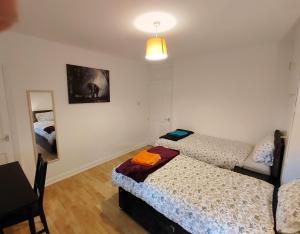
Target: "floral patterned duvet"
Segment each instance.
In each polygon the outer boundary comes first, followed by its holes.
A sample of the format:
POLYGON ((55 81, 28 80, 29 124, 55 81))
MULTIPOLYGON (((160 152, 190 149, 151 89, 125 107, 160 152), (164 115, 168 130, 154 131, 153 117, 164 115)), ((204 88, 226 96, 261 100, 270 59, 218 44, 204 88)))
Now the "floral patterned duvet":
POLYGON ((183 155, 179 155, 164 166, 147 177, 144 182, 138 183, 128 177, 122 175, 113 170, 112 177, 113 183, 140 198, 171 220, 177 223, 191 233, 222 233, 226 234, 245 233, 257 234, 270 233, 274 233, 273 229, 274 225, 272 209, 272 203, 273 185, 257 179, 219 168, 183 155))
POLYGON ((242 167, 245 161, 253 149, 253 146, 249 144, 237 141, 208 136, 195 133, 183 139, 177 141, 173 141, 165 139, 159 139, 155 145, 159 145, 170 148, 178 150, 183 154, 194 158, 207 163, 212 164, 219 167, 232 170, 236 166, 242 167))

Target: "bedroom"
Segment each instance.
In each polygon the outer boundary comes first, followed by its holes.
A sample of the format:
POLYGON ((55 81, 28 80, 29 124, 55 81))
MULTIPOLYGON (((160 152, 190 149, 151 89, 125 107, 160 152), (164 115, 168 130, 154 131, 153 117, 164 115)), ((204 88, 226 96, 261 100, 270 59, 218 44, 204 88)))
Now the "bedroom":
MULTIPOLYGON (((297 100, 300 65, 300 26, 298 20, 300 13, 299 0, 288 0, 240 1, 236 0, 216 1, 142 1, 101 1, 91 0, 84 4, 79 1, 29 1, 21 0, 17 2, 18 21, 0 34, 0 58, 2 69, 0 77, 1 113, 0 135, 3 139, 0 144, 1 163, 19 162, 29 181, 33 185, 35 175, 37 154, 34 146, 32 124, 26 91, 52 91, 53 95, 57 133, 58 160, 48 164, 44 206, 50 233, 145 233, 144 229, 118 208, 118 189, 112 185, 111 174, 114 167, 136 154, 138 149, 155 144, 160 136, 175 129, 187 129, 203 135, 244 142, 253 146, 277 129, 282 131, 286 146, 280 182, 285 184, 299 177, 300 105, 297 100), (106 102, 70 104, 67 64, 109 71, 110 100, 106 102), (134 22, 140 15, 154 11, 166 12, 177 20, 173 28, 157 34, 165 39, 169 57, 162 61, 152 62, 145 59, 146 40, 155 37, 155 29, 151 28, 151 33, 143 32, 136 28, 134 22), (80 184, 80 190, 75 184, 80 184)), ((4 229, 4 233, 29 233, 27 222, 4 229)))

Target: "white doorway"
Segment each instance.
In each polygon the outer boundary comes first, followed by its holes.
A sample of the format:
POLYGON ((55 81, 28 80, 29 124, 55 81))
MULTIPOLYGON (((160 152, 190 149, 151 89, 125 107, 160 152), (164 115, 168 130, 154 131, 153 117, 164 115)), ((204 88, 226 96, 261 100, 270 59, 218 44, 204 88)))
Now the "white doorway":
POLYGON ((171 118, 172 96, 172 81, 169 79, 160 79, 158 80, 152 80, 150 83, 150 140, 150 144, 154 144, 157 139, 162 135, 166 133, 171 130, 172 125, 171 124, 172 119, 171 118))
POLYGON ((0 63, 0 165, 14 161, 13 150, 13 148, 11 140, 11 135, 9 119, 5 89, 4 84, 4 72, 3 67, 0 63))

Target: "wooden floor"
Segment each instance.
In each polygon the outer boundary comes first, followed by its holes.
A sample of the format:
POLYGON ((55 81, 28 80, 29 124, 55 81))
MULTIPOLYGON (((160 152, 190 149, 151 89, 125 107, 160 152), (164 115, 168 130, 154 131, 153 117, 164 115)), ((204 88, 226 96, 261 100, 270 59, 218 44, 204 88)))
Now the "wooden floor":
MULTIPOLYGON (((119 209, 118 202, 117 188, 112 185, 111 180, 111 176, 112 168, 134 155, 137 151, 134 151, 118 158, 66 179, 46 187, 44 205, 47 220, 51 234, 71 234, 75 233, 90 234, 103 234, 107 233, 112 234, 118 233, 131 234, 142 234, 147 232, 122 211, 119 209)), ((28 225, 26 222, 3 230, 5 234, 22 234, 29 233, 28 225)), ((36 219, 36 224, 37 228, 41 227, 40 219, 36 219)))

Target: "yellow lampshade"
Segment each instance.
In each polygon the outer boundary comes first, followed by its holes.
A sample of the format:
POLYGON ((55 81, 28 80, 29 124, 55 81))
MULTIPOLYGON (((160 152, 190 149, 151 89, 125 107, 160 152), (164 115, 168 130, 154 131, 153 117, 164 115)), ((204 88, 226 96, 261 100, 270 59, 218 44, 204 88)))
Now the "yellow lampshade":
POLYGON ((167 58, 168 57, 166 43, 165 39, 162 37, 155 37, 148 39, 146 45, 146 54, 145 58, 148 60, 162 60, 167 58))

